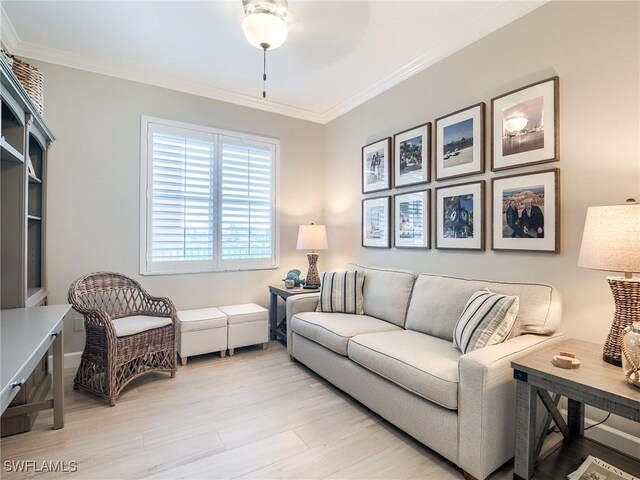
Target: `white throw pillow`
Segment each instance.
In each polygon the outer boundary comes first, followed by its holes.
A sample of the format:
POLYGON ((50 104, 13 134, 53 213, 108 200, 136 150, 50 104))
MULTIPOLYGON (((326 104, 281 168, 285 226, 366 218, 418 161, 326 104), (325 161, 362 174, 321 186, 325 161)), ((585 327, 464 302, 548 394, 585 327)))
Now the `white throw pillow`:
POLYGON ((519 308, 519 297, 497 294, 484 289, 472 294, 454 328, 453 337, 453 345, 464 354, 477 349, 503 342, 509 335, 514 325, 519 308))
POLYGON ((365 271, 356 271, 334 272, 323 272, 321 280, 321 287, 318 305, 315 311, 320 312, 348 313, 360 315, 364 315, 364 307, 363 288, 365 276, 365 271))

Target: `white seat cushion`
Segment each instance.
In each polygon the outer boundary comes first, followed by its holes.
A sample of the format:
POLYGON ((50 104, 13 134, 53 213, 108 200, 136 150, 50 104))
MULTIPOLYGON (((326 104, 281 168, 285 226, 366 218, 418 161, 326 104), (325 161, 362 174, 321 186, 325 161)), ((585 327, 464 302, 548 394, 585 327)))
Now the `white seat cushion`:
POLYGON ((169 317, 160 317, 139 315, 137 316, 131 316, 123 317, 113 320, 113 323, 117 337, 122 337, 131 335, 145 331, 166 326, 172 323, 172 319, 169 317))
POLYGON ((227 323, 227 316, 217 307, 208 308, 178 311, 177 313, 179 327, 182 332, 203 330, 226 327, 227 323))
POLYGON ((347 356, 348 342, 351 337, 364 333, 403 330, 394 324, 365 315, 358 315, 339 313, 315 312, 300 312, 292 317, 290 327, 292 331, 329 349, 343 356, 347 356))
POLYGON ((268 321, 268 310, 254 303, 248 303, 250 304, 245 304, 222 306, 218 308, 225 314, 229 325, 242 323, 246 323, 258 321, 268 321))
POLYGON ((358 335, 350 339, 348 348, 349 358, 362 366, 411 392, 446 408, 454 410, 458 409, 458 361, 462 353, 454 347, 450 341, 436 338, 414 331, 403 330, 389 332, 358 335))

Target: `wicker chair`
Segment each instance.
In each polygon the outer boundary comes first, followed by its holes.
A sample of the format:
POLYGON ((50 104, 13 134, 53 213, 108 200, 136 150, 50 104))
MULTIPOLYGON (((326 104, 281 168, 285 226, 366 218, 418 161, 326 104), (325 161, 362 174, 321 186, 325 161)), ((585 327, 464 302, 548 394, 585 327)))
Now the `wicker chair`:
POLYGON ((86 341, 79 368, 74 380, 74 389, 82 388, 109 400, 111 407, 115 405, 118 395, 129 382, 146 373, 160 371, 170 372, 172 379, 177 369, 175 334, 176 310, 170 299, 150 296, 139 283, 121 274, 110 272, 96 272, 76 280, 69 289, 68 299, 75 309, 85 317, 86 341))

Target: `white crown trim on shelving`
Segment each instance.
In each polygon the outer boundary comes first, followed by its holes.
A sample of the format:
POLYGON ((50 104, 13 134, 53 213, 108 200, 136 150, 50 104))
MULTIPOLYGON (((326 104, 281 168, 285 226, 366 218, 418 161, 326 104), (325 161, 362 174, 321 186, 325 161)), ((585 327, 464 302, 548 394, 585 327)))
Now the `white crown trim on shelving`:
POLYGON ((358 93, 323 112, 317 112, 279 103, 268 101, 176 76, 151 71, 140 67, 114 63, 107 61, 22 41, 4 10, 0 5, 0 14, 2 25, 2 42, 11 53, 18 56, 100 74, 129 80, 227 102, 246 107, 321 124, 326 124, 343 115, 474 42, 538 8, 550 0, 535 0, 531 2, 523 2, 516 0, 509 0, 469 28, 459 34, 440 43, 413 61, 358 93))

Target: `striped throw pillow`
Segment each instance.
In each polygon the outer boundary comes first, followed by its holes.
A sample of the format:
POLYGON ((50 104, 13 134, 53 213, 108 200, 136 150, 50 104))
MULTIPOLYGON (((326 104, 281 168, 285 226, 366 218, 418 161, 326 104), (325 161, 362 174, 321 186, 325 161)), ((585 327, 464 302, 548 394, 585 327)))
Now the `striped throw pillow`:
POLYGON ((364 308, 363 287, 365 276, 365 271, 348 271, 344 272, 323 272, 321 280, 321 287, 318 305, 315 311, 320 312, 348 313, 360 315, 364 315, 364 308))
POLYGON ((496 294, 484 288, 471 296, 454 328, 453 337, 453 345, 464 354, 477 349, 503 342, 509 335, 514 325, 519 308, 519 297, 496 294))

